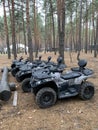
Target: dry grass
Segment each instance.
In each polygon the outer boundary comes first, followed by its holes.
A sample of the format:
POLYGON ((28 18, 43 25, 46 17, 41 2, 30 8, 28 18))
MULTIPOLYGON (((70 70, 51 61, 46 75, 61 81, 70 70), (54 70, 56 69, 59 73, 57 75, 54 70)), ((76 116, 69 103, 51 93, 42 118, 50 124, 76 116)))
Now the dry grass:
MULTIPOLYGON (((90 53, 86 54, 88 55, 81 53, 81 58, 84 59, 88 59, 88 65, 86 66, 92 68, 95 72, 95 78, 90 79, 90 81, 94 83, 95 87, 95 94, 93 98, 91 100, 87 101, 81 101, 78 97, 61 100, 57 101, 56 105, 50 108, 46 109, 40 109, 35 103, 35 99, 32 93, 27 94, 22 92, 21 87, 21 83, 16 82, 15 78, 9 73, 9 82, 13 81, 17 84, 18 88, 18 103, 17 107, 13 107, 12 105, 13 97, 13 92, 11 99, 7 102, 3 102, 1 101, 0 120, 0 130, 98 130, 98 92, 97 86, 98 84, 98 59, 93 57, 90 53)), ((69 53, 65 53, 65 62, 69 68, 66 69, 70 69, 70 67, 77 66, 76 54, 72 52, 72 57, 73 61, 71 64, 69 53)), ((11 62, 13 58, 10 60, 7 59, 7 55, 0 55, 0 68, 6 66, 10 67, 11 62)), ((41 53, 42 57, 42 59, 47 59, 48 56, 53 56, 52 61, 56 61, 58 55, 56 56, 52 53, 46 53, 48 54, 41 53)), ((24 58, 28 57, 23 55, 24 58)), ((20 56, 19 54, 18 57, 20 56)))

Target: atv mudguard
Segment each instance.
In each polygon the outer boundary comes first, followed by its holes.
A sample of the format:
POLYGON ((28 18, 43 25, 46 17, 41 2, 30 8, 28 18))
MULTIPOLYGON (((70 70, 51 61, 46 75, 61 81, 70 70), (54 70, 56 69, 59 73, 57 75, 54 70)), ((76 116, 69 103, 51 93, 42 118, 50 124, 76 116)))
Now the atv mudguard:
POLYGON ((54 81, 52 80, 48 81, 42 81, 38 86, 37 83, 33 84, 32 86, 32 90, 35 95, 36 95, 36 94, 41 88, 45 87, 49 87, 53 89, 57 92, 58 92, 58 87, 54 81))

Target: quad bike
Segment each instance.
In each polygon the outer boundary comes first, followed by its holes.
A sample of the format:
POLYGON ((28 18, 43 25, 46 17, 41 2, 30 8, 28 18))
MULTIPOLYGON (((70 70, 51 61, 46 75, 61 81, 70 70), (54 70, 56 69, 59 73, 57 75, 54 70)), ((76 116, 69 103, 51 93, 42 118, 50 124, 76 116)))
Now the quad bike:
POLYGON ((11 69, 13 69, 17 64, 18 63, 22 62, 23 61, 23 57, 22 56, 18 59, 20 60, 13 60, 11 65, 11 69))
POLYGON ((36 73, 33 72, 31 80, 30 79, 31 90, 35 96, 36 97, 36 101, 37 105, 41 108, 46 108, 51 106, 55 104, 58 98, 59 99, 66 98, 75 96, 79 96, 82 100, 87 100, 91 99, 94 95, 94 85, 90 82, 87 81, 88 78, 92 77, 94 72, 91 69, 85 68, 86 64, 86 62, 82 60, 82 61, 80 60, 78 64, 79 66, 79 68, 77 72, 74 68, 74 71, 70 71, 67 73, 61 74, 60 76, 60 73, 50 73, 49 69, 43 70, 40 71, 36 73))
MULTIPOLYGON (((53 62, 50 62, 50 57, 48 57, 48 62, 45 63, 47 64, 43 65, 45 66, 39 67, 32 69, 31 74, 31 76, 23 80, 22 85, 22 90, 25 92, 31 92, 31 89, 30 80, 33 76, 33 72, 34 74, 37 73, 35 74, 40 74, 40 72, 44 70, 45 72, 47 69, 51 72, 50 73, 56 74, 55 73, 59 72, 57 73, 61 74, 67 66, 66 65, 62 63, 62 58, 60 57, 58 57, 57 62, 57 64, 53 62)), ((42 76, 41 74, 40 76, 42 76)))
POLYGON ((50 65, 54 63, 50 62, 51 58, 49 55, 48 60, 49 61, 45 61, 41 62, 41 60, 39 63, 39 60, 35 62, 35 60, 32 65, 32 63, 24 65, 23 66, 19 68, 19 70, 16 74, 15 76, 17 81, 20 82, 22 82, 24 79, 29 78, 31 77, 32 73, 32 69, 36 69, 34 68, 38 69, 46 66, 46 65, 50 65))
POLYGON ((20 70, 16 73, 15 77, 18 82, 22 82, 25 78, 30 78, 31 77, 31 73, 32 71, 31 70, 36 67, 37 67, 37 64, 33 64, 31 63, 29 64, 23 65, 23 66, 18 69, 20 70))
POLYGON ((22 82, 24 79, 29 78, 31 77, 32 73, 32 69, 37 68, 35 69, 40 68, 44 66, 45 66, 45 65, 50 63, 51 57, 48 57, 48 61, 46 62, 45 60, 45 64, 43 60, 42 62, 40 58, 42 57, 39 57, 39 60, 37 60, 30 64, 27 64, 19 68, 19 70, 15 76, 17 81, 20 82, 22 82))
POLYGON ((42 63, 41 58, 41 56, 39 56, 39 59, 34 61, 31 63, 28 58, 26 60, 18 62, 16 62, 14 66, 11 70, 12 75, 15 77, 15 76, 19 71, 22 66, 23 70, 27 68, 28 70, 28 67, 26 67, 30 65, 31 66, 36 66, 42 63))
POLYGON ((28 63, 29 63, 29 59, 24 59, 26 60, 21 60, 14 63, 12 63, 11 68, 11 73, 15 78, 16 73, 18 72, 20 67, 28 63))

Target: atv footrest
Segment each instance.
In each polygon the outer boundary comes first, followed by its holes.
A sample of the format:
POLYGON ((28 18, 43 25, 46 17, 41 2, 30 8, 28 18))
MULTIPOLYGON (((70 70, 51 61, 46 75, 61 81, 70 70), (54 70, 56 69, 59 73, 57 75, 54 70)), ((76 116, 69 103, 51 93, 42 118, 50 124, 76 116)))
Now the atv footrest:
POLYGON ((70 97, 78 95, 78 92, 70 93, 71 92, 66 92, 62 91, 64 92, 60 92, 59 97, 60 99, 70 97))
POLYGON ((68 89, 71 93, 75 93, 76 91, 76 89, 74 88, 68 88, 68 89))

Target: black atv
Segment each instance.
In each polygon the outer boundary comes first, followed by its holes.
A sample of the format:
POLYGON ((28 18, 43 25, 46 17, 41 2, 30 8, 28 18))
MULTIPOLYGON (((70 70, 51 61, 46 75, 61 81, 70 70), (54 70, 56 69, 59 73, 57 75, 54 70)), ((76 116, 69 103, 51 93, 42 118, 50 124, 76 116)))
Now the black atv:
POLYGON ((90 82, 87 81, 87 79, 93 76, 93 71, 90 69, 84 67, 85 65, 80 64, 79 68, 83 69, 79 71, 70 71, 66 73, 59 75, 59 73, 51 73, 49 70, 49 69, 44 70, 44 69, 36 73, 33 72, 31 80, 30 79, 31 90, 34 94, 36 98, 36 102, 39 107, 42 108, 46 108, 51 106, 55 104, 58 98, 59 99, 66 98, 75 96, 79 96, 82 100, 88 100, 92 98, 94 94, 94 85, 90 82))
POLYGON ((41 57, 40 55, 38 60, 37 58, 34 62, 33 60, 32 63, 30 62, 28 58, 25 60, 23 61, 22 59, 20 62, 16 62, 14 66, 11 70, 12 75, 15 77, 15 75, 20 71, 20 67, 22 71, 23 70, 24 71, 27 67, 27 70, 32 66, 36 66, 42 63, 41 58, 41 57), (33 65, 31 65, 31 64, 32 64, 33 65), (30 64, 30 67, 29 66, 30 64), (28 67, 29 67, 29 68, 28 69, 28 67))
MULTIPOLYGON (((48 68, 49 72, 55 74, 53 73, 57 73, 61 74, 67 66, 66 65, 62 63, 62 58, 60 57, 58 57, 57 62, 57 64, 53 62, 50 62, 50 57, 48 57, 48 60, 43 67, 39 67, 32 69, 32 74, 31 72, 32 77, 24 79, 22 83, 22 90, 25 92, 31 92, 30 78, 31 80, 33 77, 33 73, 36 74, 34 73, 38 74, 39 72, 39 75, 42 70, 47 71, 48 68)), ((42 76, 41 74, 40 76, 42 76)))
POLYGON ((12 66, 14 67, 11 67, 11 73, 15 78, 16 73, 18 72, 20 67, 28 63, 29 61, 27 58, 26 60, 18 62, 17 62, 13 65, 12 66))
POLYGON ((13 60, 11 65, 11 69, 13 69, 17 64, 18 63, 22 62, 23 61, 23 57, 22 56, 17 60, 13 60))
MULTIPOLYGON (((23 66, 19 68, 19 70, 15 76, 17 81, 20 82, 22 82, 24 79, 29 78, 30 78, 32 74, 32 69, 36 69, 34 68, 38 69, 44 67, 46 67, 46 65, 51 65, 54 63, 50 62, 51 58, 49 55, 48 60, 49 61, 41 61, 40 59, 40 63, 38 59, 38 61, 35 61, 32 63, 24 65, 23 66)), ((26 79, 26 81, 27 81, 27 80, 26 79)))

